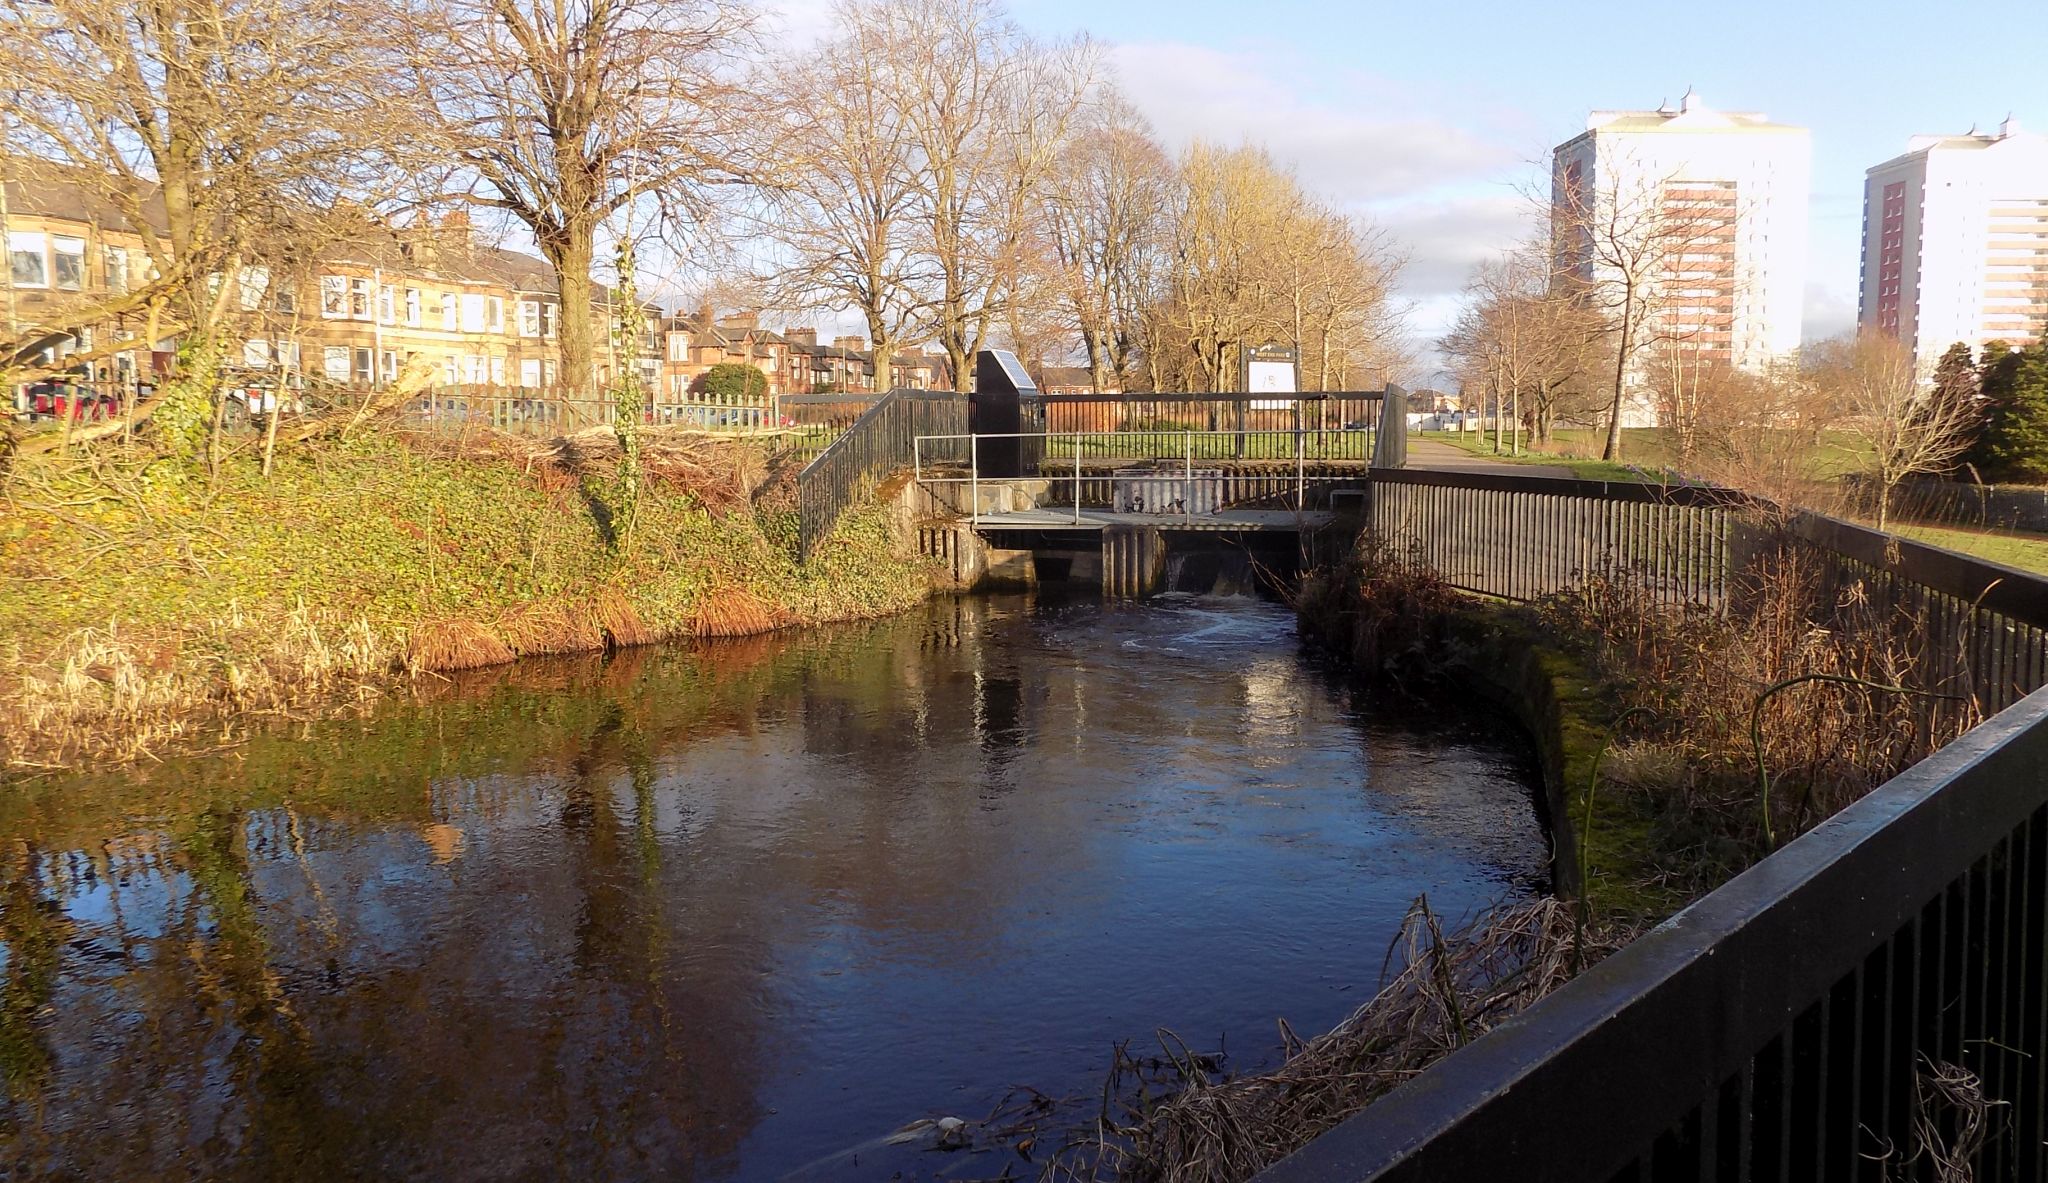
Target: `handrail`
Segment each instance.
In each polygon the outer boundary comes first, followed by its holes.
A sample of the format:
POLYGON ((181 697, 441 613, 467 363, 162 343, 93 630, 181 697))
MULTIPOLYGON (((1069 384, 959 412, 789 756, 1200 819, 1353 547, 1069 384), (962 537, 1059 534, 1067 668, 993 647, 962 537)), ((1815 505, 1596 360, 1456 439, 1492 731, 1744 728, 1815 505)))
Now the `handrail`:
POLYGON ((841 514, 858 499, 866 497, 887 473, 913 464, 916 435, 964 432, 967 424, 967 398, 959 393, 898 388, 877 400, 855 422, 798 473, 797 486, 799 521, 798 556, 806 561, 837 522, 841 514))

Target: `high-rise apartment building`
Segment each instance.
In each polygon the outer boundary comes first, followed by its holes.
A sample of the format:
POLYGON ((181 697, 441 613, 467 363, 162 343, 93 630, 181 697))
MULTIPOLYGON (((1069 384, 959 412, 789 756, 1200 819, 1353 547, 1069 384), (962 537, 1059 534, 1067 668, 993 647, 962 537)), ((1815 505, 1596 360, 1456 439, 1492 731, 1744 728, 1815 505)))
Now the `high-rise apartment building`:
POLYGON ((2022 132, 2015 120, 2007 119, 1996 134, 1912 137, 1907 152, 1866 171, 1859 325, 1891 334, 1912 348, 1925 370, 1951 345, 1960 341, 1976 348, 1996 339, 2020 346, 2040 340, 2048 319, 2048 136, 2022 132))
MULTIPOLYGON (((1647 289, 1633 293, 1643 320, 1635 366, 1645 372, 1658 349, 1684 349, 1692 357, 1754 370, 1796 351, 1802 334, 1811 146, 1807 129, 1769 121, 1763 114, 1715 110, 1688 92, 1678 106, 1648 111, 1593 111, 1584 133, 1553 149, 1553 198, 1562 266, 1616 304, 1625 268, 1615 257, 1631 253, 1647 289)), ((1630 418, 1641 422, 1650 412, 1640 407, 1630 418)))

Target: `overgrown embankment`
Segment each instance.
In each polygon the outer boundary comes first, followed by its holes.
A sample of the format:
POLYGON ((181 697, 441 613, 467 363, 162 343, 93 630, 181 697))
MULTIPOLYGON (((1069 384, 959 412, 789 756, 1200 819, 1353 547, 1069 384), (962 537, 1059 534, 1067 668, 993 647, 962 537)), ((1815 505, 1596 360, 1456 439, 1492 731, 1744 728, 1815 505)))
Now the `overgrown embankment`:
POLYGON ((412 677, 538 655, 879 616, 918 602, 929 589, 924 565, 900 546, 879 508, 849 514, 810 563, 794 560, 793 472, 750 443, 682 433, 647 433, 631 544, 612 537, 607 491, 615 477, 618 447, 605 431, 543 443, 489 436, 460 441, 376 428, 280 452, 268 476, 254 456, 229 457, 212 473, 140 450, 20 459, 0 481, 0 711, 0 757, 15 768, 129 757, 199 737, 252 712, 287 713, 372 697, 412 677))
POLYGON ((1935 685, 1920 621, 1902 612, 1887 616, 1859 586, 1830 586, 1796 539, 1761 521, 1750 527, 1755 549, 1731 583, 1727 603, 1716 608, 1660 603, 1637 573, 1619 569, 1589 576, 1576 588, 1524 606, 1460 594, 1384 541, 1365 538, 1345 566, 1310 579, 1300 599, 1302 627, 1369 677, 1446 680, 1490 694, 1518 713, 1542 751, 1560 892, 1582 898, 1594 919, 1637 925, 1665 917, 1966 730, 1977 718, 1968 704, 1935 685))

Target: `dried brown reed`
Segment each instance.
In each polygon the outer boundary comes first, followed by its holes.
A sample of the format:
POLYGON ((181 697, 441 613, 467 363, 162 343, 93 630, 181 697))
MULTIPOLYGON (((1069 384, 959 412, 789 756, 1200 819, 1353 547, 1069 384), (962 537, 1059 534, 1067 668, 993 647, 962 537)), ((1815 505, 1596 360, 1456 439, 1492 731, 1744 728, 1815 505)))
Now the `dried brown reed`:
POLYGON ((423 623, 411 631, 405 662, 412 671, 419 672, 471 669, 506 663, 515 659, 516 655, 510 647, 487 627, 474 621, 460 618, 444 618, 423 623))
POLYGON ((1935 1183, 1974 1183, 1980 1154, 1999 1131, 1994 1112, 2008 1103, 1987 1097, 1980 1076, 1958 1065, 1921 1056, 1915 1072, 1912 1120, 1913 1154, 1901 1163, 1898 1178, 1922 1177, 1911 1169, 1922 1157, 1928 1161, 1935 1183))
POLYGON ((1916 616, 1882 607, 1859 583, 1838 581, 1797 541, 1762 529, 1754 552, 1738 577, 1725 612, 1659 604, 1644 580, 1622 570, 1603 573, 1540 605, 1546 626, 1565 643, 1582 651, 1608 680, 1622 709, 1634 709, 1654 722, 1629 738, 1646 751, 1616 760, 1613 781, 1646 796, 1674 831, 1666 836, 1696 855, 1672 873, 1693 877, 1692 889, 1708 888, 1761 853, 1776 833, 1799 833, 1960 734, 1980 718, 1964 693, 1958 702, 1928 697, 1968 688, 1943 684, 1916 616), (1765 779, 1786 789, 1761 802, 1756 791, 1759 748, 1765 779), (1923 693, 1901 694, 1885 687, 1907 687, 1923 693))
MULTIPOLYGON (((1282 1021, 1285 1060, 1269 1071, 1222 1079, 1214 1057, 1192 1054, 1176 1035, 1161 1031, 1162 1058, 1143 1062, 1120 1050, 1094 1125, 1076 1132, 1040 1166, 1042 1180, 1145 1180, 1149 1183, 1233 1183, 1250 1177, 1551 992, 1634 936, 1620 929, 1589 932, 1577 925, 1570 905, 1551 899, 1496 906, 1450 934, 1423 898, 1408 911, 1388 956, 1399 969, 1377 993, 1331 1031, 1304 1042, 1282 1021), (1162 1061, 1170 1069, 1165 1096, 1154 1093, 1160 1082, 1149 1067, 1162 1061)), ((1007 1128, 1009 1140, 1028 1135, 1043 1145, 1042 1131, 1007 1128)))
POLYGON ((1319 638, 1324 646, 1348 658, 1358 670, 1383 674, 1398 673, 1405 666, 1427 663, 1445 623, 1462 596, 1423 562, 1376 534, 1368 532, 1359 538, 1350 555, 1334 569, 1311 574, 1295 594, 1294 605, 1303 628, 1319 638))
POLYGON ((14 767, 58 766, 77 760, 121 761, 142 757, 188 735, 197 720, 233 713, 294 712, 316 696, 344 702, 374 696, 399 660, 399 645, 363 619, 331 619, 301 605, 287 615, 281 628, 264 628, 235 609, 184 637, 123 630, 115 626, 80 630, 62 639, 40 661, 10 661, 13 676, 0 681, 0 710, 10 722, 0 730, 0 757, 14 767))

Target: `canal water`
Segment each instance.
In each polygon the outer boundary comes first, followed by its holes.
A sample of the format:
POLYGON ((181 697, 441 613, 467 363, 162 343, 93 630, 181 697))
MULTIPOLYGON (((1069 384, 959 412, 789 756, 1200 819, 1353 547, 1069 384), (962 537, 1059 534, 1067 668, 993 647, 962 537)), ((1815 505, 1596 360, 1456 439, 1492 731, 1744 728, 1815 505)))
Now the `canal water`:
POLYGON ((1502 716, 1476 706, 1364 695, 1302 653, 1286 609, 1254 600, 1170 598, 1132 605, 965 598, 858 628, 523 665, 459 679, 359 718, 280 727, 216 755, 10 787, 0 799, 0 1169, 11 1177, 855 1179, 957 1175, 963 1156, 874 1145, 914 1118, 983 1117, 1013 1084, 1071 1097, 1098 1091, 1118 1040, 1147 1051, 1161 1026, 1245 1069, 1277 1057, 1277 1017, 1308 1033, 1329 1027, 1372 993, 1400 916, 1419 893, 1450 916, 1545 888, 1545 858, 1525 741, 1502 716))

